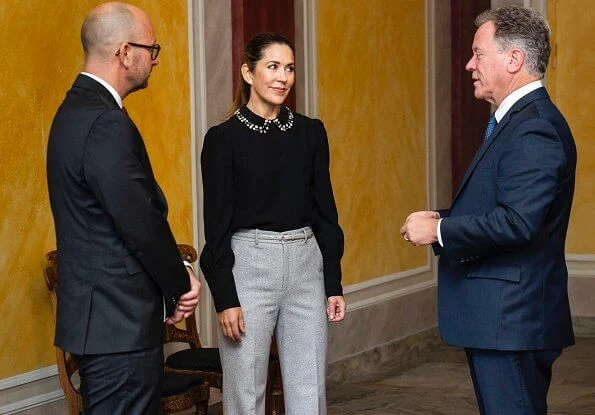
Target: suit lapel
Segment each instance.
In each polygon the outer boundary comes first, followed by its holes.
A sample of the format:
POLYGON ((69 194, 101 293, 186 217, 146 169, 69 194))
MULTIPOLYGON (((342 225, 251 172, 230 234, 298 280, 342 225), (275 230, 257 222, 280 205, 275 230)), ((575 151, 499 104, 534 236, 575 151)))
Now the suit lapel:
POLYGON ((473 159, 462 180, 454 199, 455 201, 458 196, 464 187, 471 176, 477 165, 487 151, 495 141, 498 137, 499 134, 509 121, 510 119, 509 111, 504 117, 496 126, 490 138, 486 142, 485 140, 475 154, 473 159))
POLYGON ((510 121, 512 116, 523 109, 530 103, 538 99, 547 98, 548 95, 544 87, 541 87, 523 97, 517 101, 497 124, 490 138, 482 144, 476 153, 469 167, 464 176, 453 200, 454 203, 470 178, 478 164, 506 126, 510 121))

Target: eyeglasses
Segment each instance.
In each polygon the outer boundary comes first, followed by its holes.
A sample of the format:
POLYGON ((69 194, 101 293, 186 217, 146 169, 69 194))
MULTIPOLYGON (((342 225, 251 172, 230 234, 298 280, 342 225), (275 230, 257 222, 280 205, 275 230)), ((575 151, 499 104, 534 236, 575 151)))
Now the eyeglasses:
POLYGON ((156 60, 158 56, 161 49, 161 46, 158 44, 150 45, 138 44, 140 43, 126 42, 130 45, 136 47, 144 48, 145 49, 150 50, 152 60, 156 60))

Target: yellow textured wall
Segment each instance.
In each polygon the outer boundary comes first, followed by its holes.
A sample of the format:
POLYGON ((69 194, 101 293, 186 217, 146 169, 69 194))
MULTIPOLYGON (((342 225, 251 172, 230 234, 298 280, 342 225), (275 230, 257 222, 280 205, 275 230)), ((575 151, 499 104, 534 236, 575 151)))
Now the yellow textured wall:
MULTIPOLYGON (((4 46, 0 79, 0 164, 2 168, 0 180, 0 314, 2 321, 0 344, 0 380, 56 363, 53 351, 53 321, 51 305, 42 274, 45 252, 56 247, 45 176, 45 158, 48 131, 55 111, 82 67, 83 59, 79 37, 80 27, 88 11, 102 1, 84 0, 41 1, 1 0, 0 5, 0 37, 4 46)), ((138 92, 124 102, 144 136, 156 175, 168 198, 170 207, 170 223, 179 242, 192 242, 191 160, 187 4, 186 0, 147 0, 133 2, 146 10, 152 18, 159 43, 163 46, 160 65, 153 72, 148 90, 138 92)))
POLYGON ((595 226, 593 226, 593 211, 595 204, 595 193, 593 189, 595 182, 595 141, 592 136, 595 129, 595 118, 592 113, 595 108, 595 43, 592 36, 595 31, 595 11, 592 0, 570 0, 556 1, 550 0, 548 4, 549 18, 553 31, 552 41, 555 45, 548 74, 548 88, 553 100, 565 116, 569 124, 576 142, 578 155, 576 186, 566 251, 573 254, 595 254, 595 226))
POLYGON ((345 286, 427 264, 427 250, 413 249, 400 238, 399 230, 409 212, 427 208, 425 88, 425 0, 317 0, 318 93, 319 115, 328 131, 331 148, 331 172, 341 222, 346 238, 346 249, 343 264, 345 286))

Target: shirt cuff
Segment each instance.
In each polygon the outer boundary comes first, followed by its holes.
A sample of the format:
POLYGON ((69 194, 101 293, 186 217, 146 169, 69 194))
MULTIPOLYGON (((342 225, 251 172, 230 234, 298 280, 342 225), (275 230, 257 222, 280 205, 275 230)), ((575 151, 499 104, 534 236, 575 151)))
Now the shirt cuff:
POLYGON ((437 233, 438 241, 441 247, 444 247, 443 240, 442 242, 441 229, 441 223, 443 219, 441 218, 438 223, 437 228, 437 233))
MULTIPOLYGON (((165 304, 165 299, 163 296, 163 321, 165 322, 167 319, 167 314, 165 304)), ((194 270, 194 269, 191 263, 187 261, 184 260, 183 262, 185 266, 190 268, 193 272, 194 270)))

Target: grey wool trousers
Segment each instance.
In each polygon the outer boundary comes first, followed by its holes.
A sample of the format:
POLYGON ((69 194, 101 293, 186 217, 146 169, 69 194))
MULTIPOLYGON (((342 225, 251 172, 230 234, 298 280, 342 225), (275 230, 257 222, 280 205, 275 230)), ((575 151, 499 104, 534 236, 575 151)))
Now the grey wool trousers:
POLYGON ((233 272, 236 286, 243 313, 246 331, 240 343, 226 339, 219 329, 219 344, 223 369, 223 406, 225 415, 263 415, 265 408, 265 391, 270 347, 272 335, 276 334, 282 373, 286 415, 315 415, 326 414, 325 378, 326 374, 327 332, 326 300, 324 288, 322 256, 315 238, 310 227, 282 233, 254 230, 240 230, 232 236, 232 247, 235 257, 233 272))

